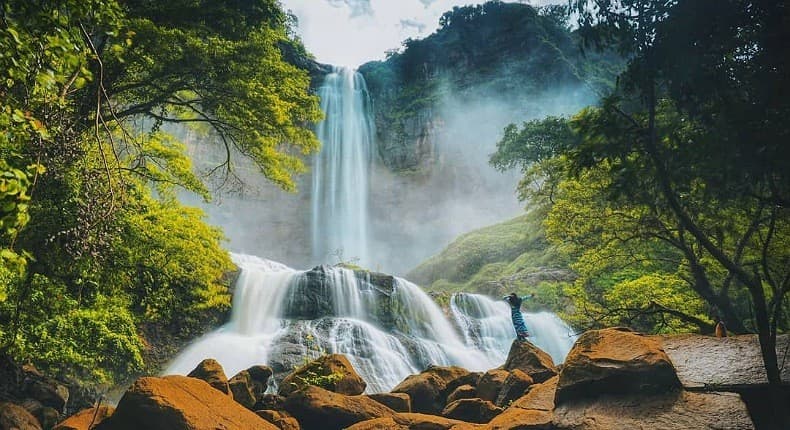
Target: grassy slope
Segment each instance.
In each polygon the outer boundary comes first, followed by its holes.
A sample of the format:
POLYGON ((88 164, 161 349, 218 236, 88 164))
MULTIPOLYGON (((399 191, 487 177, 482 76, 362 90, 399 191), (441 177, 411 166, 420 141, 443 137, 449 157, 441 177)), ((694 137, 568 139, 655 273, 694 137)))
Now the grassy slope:
POLYGON ((534 305, 559 310, 565 306, 560 297, 563 284, 573 279, 573 275, 567 268, 567 263, 546 240, 542 223, 544 214, 534 210, 526 214, 504 222, 467 233, 459 237, 438 254, 426 260, 408 274, 408 278, 424 286, 429 291, 450 293, 460 291, 481 293, 496 296, 515 291, 522 294, 537 293, 534 305))

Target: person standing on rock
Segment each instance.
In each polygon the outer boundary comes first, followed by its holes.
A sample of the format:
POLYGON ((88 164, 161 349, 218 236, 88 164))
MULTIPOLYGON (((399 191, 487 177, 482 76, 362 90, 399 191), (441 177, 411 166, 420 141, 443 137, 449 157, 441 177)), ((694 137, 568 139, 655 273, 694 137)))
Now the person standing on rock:
POLYGON ((524 300, 534 298, 534 293, 528 296, 520 297, 514 292, 509 295, 502 298, 507 301, 511 308, 511 318, 518 340, 525 341, 530 335, 528 331, 521 312, 521 305, 524 300))

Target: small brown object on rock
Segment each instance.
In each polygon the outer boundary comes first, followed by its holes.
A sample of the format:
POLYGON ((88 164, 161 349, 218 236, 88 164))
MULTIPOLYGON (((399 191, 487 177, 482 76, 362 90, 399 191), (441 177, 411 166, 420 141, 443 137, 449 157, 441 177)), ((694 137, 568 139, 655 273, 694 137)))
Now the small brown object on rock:
POLYGON ((726 326, 723 321, 718 321, 715 327, 715 336, 719 338, 723 338, 728 336, 726 326))

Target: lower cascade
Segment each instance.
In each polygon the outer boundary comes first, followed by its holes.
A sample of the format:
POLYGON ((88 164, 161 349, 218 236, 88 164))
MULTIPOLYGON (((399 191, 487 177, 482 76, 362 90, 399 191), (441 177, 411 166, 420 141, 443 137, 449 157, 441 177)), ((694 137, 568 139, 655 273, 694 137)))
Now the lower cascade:
MULTIPOLYGON (((295 270, 281 264, 247 255, 234 254, 233 259, 241 270, 235 286, 230 322, 197 340, 172 361, 164 373, 186 375, 204 358, 215 358, 230 375, 256 364, 268 364, 280 378, 308 360, 324 353, 344 353, 367 384, 367 392, 384 392, 390 390, 408 375, 418 373, 430 365, 458 365, 473 371, 482 371, 503 365, 514 336, 508 305, 477 294, 457 293, 450 298, 450 317, 417 285, 398 277, 337 267, 322 266, 306 271, 295 270)), ((532 335, 530 341, 550 354, 556 363, 563 362, 575 339, 572 329, 551 312, 523 313, 532 335)))

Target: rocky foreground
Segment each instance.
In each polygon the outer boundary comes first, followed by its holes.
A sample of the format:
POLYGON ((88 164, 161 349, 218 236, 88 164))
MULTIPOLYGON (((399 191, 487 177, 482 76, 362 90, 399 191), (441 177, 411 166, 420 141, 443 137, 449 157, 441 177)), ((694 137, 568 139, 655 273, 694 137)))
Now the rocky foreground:
POLYGON ((228 379, 216 360, 205 360, 187 376, 142 377, 132 384, 115 408, 103 404, 77 413, 57 424, 41 410, 63 408, 66 399, 39 386, 39 393, 52 407, 30 399, 27 404, 0 403, 0 429, 36 430, 53 428, 58 430, 205 429, 347 429, 360 430, 387 429, 439 430, 446 429, 719 429, 790 428, 787 413, 764 405, 781 405, 788 391, 759 391, 760 384, 751 384, 747 377, 749 365, 734 377, 724 373, 723 361, 735 359, 743 363, 754 362, 745 355, 754 347, 748 337, 721 339, 696 336, 662 338, 645 336, 623 329, 589 330, 579 338, 562 366, 555 366, 549 355, 527 342, 514 342, 504 365, 480 374, 455 366, 445 367, 433 366, 400 382, 390 393, 364 394, 366 384, 343 355, 326 355, 294 371, 279 383, 278 394, 266 394, 273 371, 265 366, 255 366, 228 379), (703 345, 711 354, 702 352, 694 345, 703 345), (40 407, 31 409, 30 402, 37 402, 40 407))

